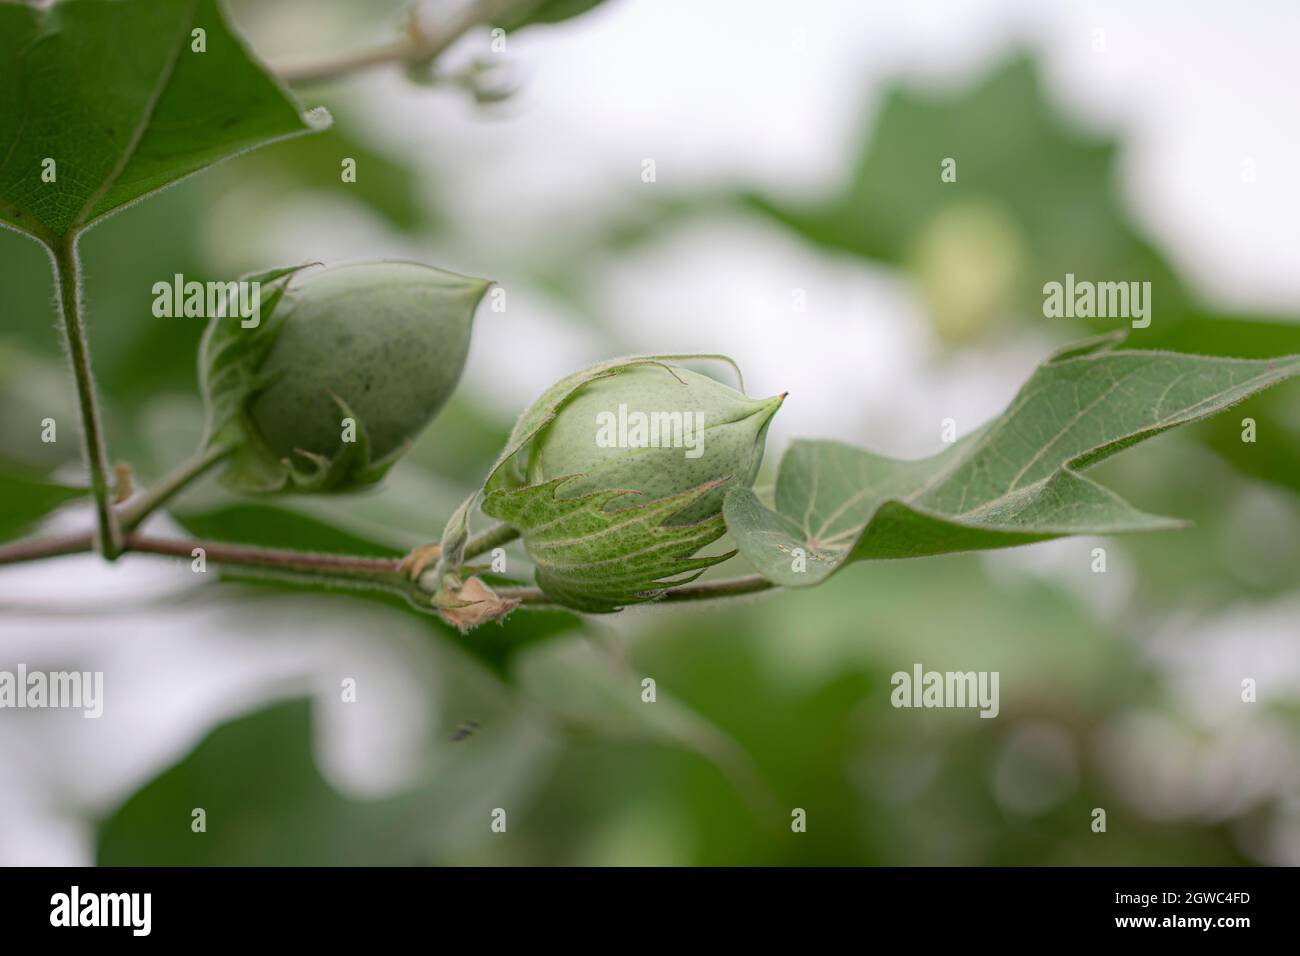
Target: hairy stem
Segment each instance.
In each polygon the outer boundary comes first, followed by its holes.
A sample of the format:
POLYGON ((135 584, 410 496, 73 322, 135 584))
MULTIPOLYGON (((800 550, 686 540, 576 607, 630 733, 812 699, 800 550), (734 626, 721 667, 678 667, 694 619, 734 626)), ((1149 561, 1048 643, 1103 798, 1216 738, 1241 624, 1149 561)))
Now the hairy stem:
POLYGON ((134 530, 150 515, 186 487, 232 453, 234 446, 218 445, 206 449, 184 462, 153 486, 140 495, 124 504, 118 511, 121 527, 125 533, 134 530))
POLYGON ((225 564, 304 571, 322 571, 363 576, 398 573, 399 559, 297 551, 289 549, 276 549, 197 539, 163 538, 133 533, 125 538, 126 547, 132 551, 192 559, 194 549, 203 549, 206 558, 225 564))
POLYGON ((0 565, 15 564, 61 556, 88 552, 94 550, 94 535, 85 531, 64 534, 24 539, 0 547, 0 565))
MULTIPOLYGON (((311 570, 329 569, 338 572, 397 571, 401 558, 368 558, 329 554, 316 554, 183 539, 162 539, 139 535, 126 535, 122 550, 189 557, 193 547, 203 547, 210 559, 270 567, 278 565, 297 566, 311 570), (295 556, 303 557, 304 561, 296 562, 295 556)), ((146 516, 228 454, 228 449, 219 449, 197 456, 178 468, 158 485, 118 510, 123 529, 131 532, 146 516)), ((92 551, 94 547, 93 535, 83 532, 31 538, 0 546, 0 566, 92 551)), ((519 537, 518 530, 500 523, 469 540, 465 558, 476 556, 519 537)))
POLYGON ((106 559, 113 560, 122 552, 122 539, 111 499, 108 458, 81 310, 80 268, 75 234, 70 234, 49 246, 52 254, 64 334, 76 384, 82 425, 83 451, 89 473, 91 488, 94 497, 98 532, 98 548, 106 559))
POLYGON ((500 523, 473 537, 467 542, 464 555, 465 561, 471 559, 512 541, 520 537, 520 531, 504 523, 500 523))
POLYGON ((252 576, 299 583, 324 584, 339 588, 386 591, 408 597, 418 604, 428 607, 428 600, 401 570, 400 559, 305 552, 286 549, 275 549, 195 539, 160 538, 134 533, 126 535, 125 544, 128 551, 166 556, 194 562, 201 554, 204 563, 211 561, 223 567, 238 569, 252 576))
MULTIPOLYGON (((282 579, 323 581, 344 587, 376 588, 402 594, 425 606, 428 598, 405 573, 403 559, 306 552, 183 538, 159 538, 133 532, 144 518, 230 453, 231 449, 223 446, 209 449, 187 461, 151 489, 118 510, 125 531, 121 550, 187 559, 196 558, 195 549, 202 549, 204 559, 282 579)), ((0 548, 0 565, 86 552, 93 549, 93 537, 85 532, 22 540, 0 548)), ((759 575, 688 584, 667 590, 655 603, 679 603, 741 596, 775 588, 774 583, 759 575)), ((468 560, 519 538, 519 530, 501 522, 468 540, 463 557, 468 560)), ((553 600, 537 587, 496 588, 499 597, 519 600, 524 606, 541 607, 554 605, 553 600)))
MULTIPOLYGON (((404 572, 402 559, 305 552, 185 538, 162 538, 128 532, 123 538, 123 550, 192 560, 197 557, 194 549, 202 549, 203 559, 284 580, 324 582, 341 587, 383 590, 403 595, 423 606, 429 606, 428 598, 404 572)), ((24 540, 0 548, 0 565, 24 562, 90 551, 94 547, 91 534, 77 533, 24 540)), ((735 578, 684 585, 669 590, 654 603, 677 603, 735 597, 771 589, 776 585, 757 574, 735 578)), ((555 604, 539 587, 496 588, 499 598, 519 600, 524 606, 543 607, 555 604)), ((508 526, 499 524, 471 540, 467 550, 479 546, 477 554, 513 539, 518 533, 508 526)))
MULTIPOLYGON (((205 561, 238 567, 294 572, 299 576, 323 576, 343 585, 387 584, 395 590, 408 591, 400 571, 400 559, 297 551, 288 549, 274 549, 198 539, 158 537, 127 532, 123 538, 123 551, 193 559, 195 549, 202 549, 205 561)), ((20 541, 0 548, 0 565, 17 563, 91 551, 93 546, 92 536, 83 532, 20 541)))
MULTIPOLYGON (((114 510, 117 524, 123 535, 135 529, 151 514, 233 451, 231 446, 216 446, 205 450, 180 465, 155 485, 129 501, 119 505, 114 510)), ((27 539, 0 546, 0 565, 19 563, 95 550, 95 536, 85 532, 74 532, 65 534, 27 539)), ((122 551, 129 550, 123 538, 122 551)))

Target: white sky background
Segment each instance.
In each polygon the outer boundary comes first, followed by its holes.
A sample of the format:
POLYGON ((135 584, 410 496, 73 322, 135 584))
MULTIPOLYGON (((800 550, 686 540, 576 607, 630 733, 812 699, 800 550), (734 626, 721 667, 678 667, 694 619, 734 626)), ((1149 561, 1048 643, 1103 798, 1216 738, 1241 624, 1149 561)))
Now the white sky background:
MULTIPOLYGON (((1041 54, 1056 97, 1082 120, 1126 134, 1125 183, 1145 222, 1188 270, 1227 300, 1256 305, 1300 303, 1299 179, 1294 164, 1300 141, 1298 113, 1300 7, 1291 2, 1077 3, 1018 0, 882 3, 841 0, 612 0, 575 23, 511 38, 510 54, 525 65, 522 116, 485 127, 470 109, 419 107, 389 87, 375 109, 396 137, 419 136, 411 121, 427 115, 430 143, 450 144, 471 174, 452 191, 472 208, 502 203, 576 211, 589 192, 635 185, 641 157, 657 157, 662 184, 750 181, 784 193, 821 194, 846 177, 862 127, 863 113, 883 81, 904 77, 926 84, 960 86, 1022 42, 1041 54), (1241 183, 1241 164, 1250 157, 1257 162, 1256 182, 1241 183), (1104 51, 1093 52, 1094 29, 1104 32, 1104 51)), ((465 41, 457 52, 482 49, 483 39, 465 41)))
MULTIPOLYGON (((1083 123, 1124 133, 1123 184, 1140 222, 1202 291, 1226 306, 1300 309, 1300 55, 1300 5, 1293 2, 860 2, 841 0, 610 0, 604 8, 575 22, 509 38, 509 54, 520 70, 523 91, 499 118, 485 119, 462 95, 414 88, 393 72, 357 81, 371 134, 422 159, 436 203, 453 209, 463 244, 446 251, 448 267, 484 272, 557 233, 585 228, 587 210, 634 203, 646 187, 687 191, 713 183, 758 185, 788 197, 822 195, 843 181, 882 83, 904 75, 925 84, 960 85, 1024 43, 1041 55, 1053 93, 1083 123), (640 183, 640 161, 656 158, 659 184, 640 183), (1255 161, 1255 181, 1241 181, 1246 159, 1255 161), (1105 31, 1105 51, 1093 51, 1094 29, 1105 31)), ((643 351, 720 350, 737 355, 753 393, 792 392, 773 429, 773 455, 795 434, 847 438, 898 455, 938 450, 938 421, 949 414, 970 428, 997 411, 1043 352, 1034 341, 968 351, 951 362, 938 360, 917 301, 897 275, 821 254, 769 223, 732 219, 695 224, 592 276, 590 294, 627 345, 643 351), (788 289, 810 288, 808 326, 789 322, 788 289)), ((69 618, 3 615, 0 644, 36 654, 50 644, 111 671, 130 663, 130 703, 93 722, 65 713, 34 743, 15 721, 0 721, 0 862, 89 863, 93 836, 76 818, 86 809, 104 809, 186 751, 218 720, 313 678, 346 649, 350 618, 331 606, 329 640, 296 639, 288 606, 268 624, 281 638, 270 645, 232 637, 229 614, 123 613, 69 618)), ((606 354, 562 306, 504 277, 512 296, 506 316, 481 315, 466 381, 511 415, 559 376, 606 354)), ((430 255, 348 209, 285 204, 271 229, 239 241, 265 261, 430 255)), ((407 676, 406 646, 369 666, 393 672, 395 714, 368 713, 372 747, 324 731, 319 745, 335 776, 388 781, 401 776, 401 758, 376 767, 374 753, 408 753, 411 701, 421 697, 420 680, 407 676)), ((107 569, 89 557, 0 573, 0 602, 50 607, 49 579, 74 567, 90 603, 145 575, 161 591, 188 589, 190 575, 160 563, 107 569)), ((1244 617, 1199 631, 1198 644, 1221 670, 1244 617)), ((296 21, 285 36, 257 33, 263 56, 312 46, 314 22, 296 21)), ((218 258, 246 199, 233 194, 216 216, 211 243, 218 258)), ((1171 651, 1181 687, 1204 681, 1171 651)), ((460 43, 453 59, 485 51, 485 36, 460 43)), ((1278 839, 1300 853, 1297 828, 1278 839)))

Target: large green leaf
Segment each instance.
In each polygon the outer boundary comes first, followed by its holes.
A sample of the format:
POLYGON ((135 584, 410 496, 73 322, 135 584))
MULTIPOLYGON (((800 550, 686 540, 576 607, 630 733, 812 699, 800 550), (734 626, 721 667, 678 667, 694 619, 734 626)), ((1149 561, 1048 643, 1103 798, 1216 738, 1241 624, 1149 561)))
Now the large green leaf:
POLYGON ((69 0, 47 7, 0 3, 0 222, 50 243, 86 227, 107 214, 225 158, 275 140, 308 132, 312 128, 283 90, 252 59, 227 26, 215 0, 69 0), (54 182, 45 182, 46 160, 54 160, 54 182))
POLYGON ((750 489, 731 489, 723 510, 739 550, 769 579, 786 586, 816 585, 845 564, 854 560, 912 557, 1014 546, 1072 534, 1103 534, 1177 527, 1179 522, 1143 513, 1078 472, 1118 451, 1177 426, 1208 417, 1300 372, 1300 356, 1261 360, 1239 360, 1162 352, 1110 350, 1117 339, 1112 335, 1063 350, 1041 365, 1001 416, 934 457, 913 461, 894 460, 834 442, 797 441, 781 460, 774 511, 762 505, 750 489))

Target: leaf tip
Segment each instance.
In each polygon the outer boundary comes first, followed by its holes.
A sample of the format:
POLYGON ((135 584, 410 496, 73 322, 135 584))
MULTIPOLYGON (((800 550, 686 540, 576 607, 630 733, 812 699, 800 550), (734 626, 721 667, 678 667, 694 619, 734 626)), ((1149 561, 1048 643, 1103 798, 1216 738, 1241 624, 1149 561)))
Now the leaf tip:
POLYGON ((1125 341, 1128 333, 1126 329, 1121 329, 1087 338, 1062 347, 1053 352, 1043 364, 1050 365, 1071 359, 1111 350, 1125 341))
POLYGON ((301 119, 311 132, 321 132, 330 128, 333 124, 333 118, 328 109, 323 106, 318 106, 302 112, 301 119))

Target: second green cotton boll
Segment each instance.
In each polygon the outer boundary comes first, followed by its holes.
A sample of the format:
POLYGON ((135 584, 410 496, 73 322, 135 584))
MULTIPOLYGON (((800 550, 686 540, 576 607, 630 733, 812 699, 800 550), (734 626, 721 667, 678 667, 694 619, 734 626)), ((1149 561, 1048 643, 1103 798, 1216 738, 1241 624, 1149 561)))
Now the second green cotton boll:
POLYGON ((306 276, 289 288, 276 309, 284 321, 259 371, 269 384, 250 400, 247 410, 248 421, 271 454, 287 459, 302 451, 329 458, 339 452, 343 437, 341 401, 366 430, 373 462, 399 453, 424 427, 456 388, 467 357, 474 311, 489 282, 414 263, 384 262, 333 267, 306 276))
POLYGON ((673 516, 673 524, 701 521, 719 512, 727 485, 751 486, 762 460, 767 429, 784 396, 756 400, 701 374, 662 364, 638 364, 588 383, 561 407, 556 418, 534 438, 526 465, 528 483, 535 484, 569 475, 579 476, 559 487, 562 498, 620 488, 639 493, 612 500, 610 509, 630 507, 726 478, 731 480, 673 516))

